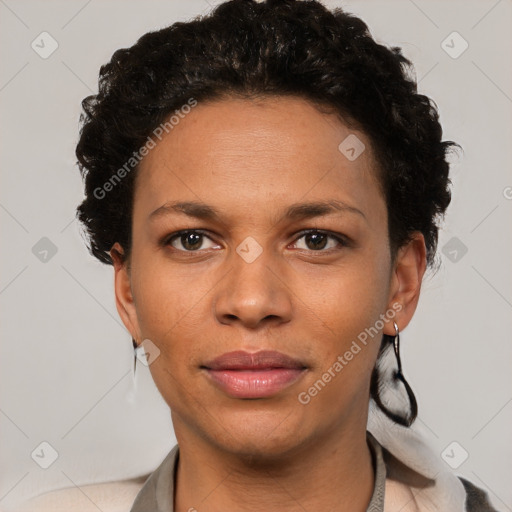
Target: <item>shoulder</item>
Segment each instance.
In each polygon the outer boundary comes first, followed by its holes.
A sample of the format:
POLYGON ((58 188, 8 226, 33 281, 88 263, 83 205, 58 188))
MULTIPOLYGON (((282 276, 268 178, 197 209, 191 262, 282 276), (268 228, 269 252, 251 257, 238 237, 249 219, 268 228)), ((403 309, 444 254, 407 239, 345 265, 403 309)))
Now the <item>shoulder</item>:
MULTIPOLYGON (((386 481, 385 493, 386 497, 384 512, 394 512, 399 510, 401 512, 418 512, 420 509, 411 488, 403 483, 388 479, 386 481)), ((469 481, 461 477, 458 477, 462 483, 466 492, 465 512, 498 512, 491 504, 486 492, 469 481)))
POLYGON ((386 465, 385 508, 384 512, 399 510, 403 512, 416 512, 422 510, 430 510, 432 503, 436 504, 436 510, 451 510, 455 507, 466 512, 497 512, 490 502, 487 492, 466 479, 446 471, 443 473, 439 471, 434 473, 425 463, 424 468, 419 467, 415 469, 396 457, 385 448, 381 446, 382 455, 386 465), (429 469, 430 474, 425 469, 429 469))
POLYGON ((136 496, 146 481, 149 475, 144 475, 136 478, 81 486, 60 489, 48 492, 25 501, 10 512, 68 512, 72 510, 78 512, 99 512, 125 512, 131 508, 136 496))
POLYGON ((488 496, 486 492, 469 481, 463 478, 464 477, 459 477, 459 479, 462 483, 466 491, 466 504, 467 512, 497 512, 495 508, 493 508, 489 501, 488 496))

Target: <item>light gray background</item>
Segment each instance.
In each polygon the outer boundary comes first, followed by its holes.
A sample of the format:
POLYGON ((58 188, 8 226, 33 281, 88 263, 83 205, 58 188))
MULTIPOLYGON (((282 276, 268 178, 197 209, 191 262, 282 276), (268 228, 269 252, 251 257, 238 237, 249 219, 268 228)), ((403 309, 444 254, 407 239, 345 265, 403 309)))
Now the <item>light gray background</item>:
MULTIPOLYGON (((82 197, 82 186, 74 156, 81 99, 96 91, 98 70, 117 48, 130 46, 144 33, 212 9, 206 0, 168 1, 26 1, 0 0, 0 35, 1 180, 0 201, 1 246, 0 303, 1 310, 0 505, 52 489, 136 476, 152 471, 175 443, 168 409, 153 383, 147 368, 139 364, 134 386, 131 339, 118 317, 114 302, 112 269, 95 261, 87 252, 73 214, 82 197), (30 46, 43 30, 49 32, 60 46, 48 59, 42 59, 30 46), (47 470, 38 467, 30 454, 45 440, 60 454, 47 470), (31 249, 45 236, 58 248, 56 254, 43 263, 31 249)), ((420 91, 434 98, 440 109, 445 139, 458 141, 465 150, 452 169, 453 197, 440 237, 441 268, 434 277, 426 276, 418 312, 401 337, 405 372, 421 406, 418 422, 439 454, 455 440, 470 456, 456 471, 488 491, 497 509, 512 510, 512 384, 510 334, 512 325, 512 213, 511 134, 512 88, 511 53, 512 1, 446 1, 406 0, 384 1, 327 1, 328 6, 342 5, 364 19, 379 42, 401 46, 415 64, 420 91), (455 60, 440 45, 455 30, 469 43, 469 48, 455 60), (451 252, 453 242, 467 247, 467 254, 451 252)))

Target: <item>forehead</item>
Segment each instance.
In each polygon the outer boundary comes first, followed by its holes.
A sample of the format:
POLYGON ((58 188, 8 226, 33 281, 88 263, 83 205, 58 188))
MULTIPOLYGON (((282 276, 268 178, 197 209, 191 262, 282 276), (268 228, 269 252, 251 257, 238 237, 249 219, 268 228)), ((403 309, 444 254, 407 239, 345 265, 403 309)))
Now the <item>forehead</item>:
POLYGON ((359 209, 370 208, 380 197, 380 187, 376 179, 376 169, 369 139, 364 134, 349 127, 336 115, 323 113, 307 100, 294 97, 271 97, 257 100, 233 98, 212 102, 200 103, 183 116, 143 159, 138 170, 134 213, 148 214, 162 204, 176 199, 201 201, 211 204, 229 201, 235 207, 245 208, 305 200, 317 200, 329 196, 357 205, 359 209))

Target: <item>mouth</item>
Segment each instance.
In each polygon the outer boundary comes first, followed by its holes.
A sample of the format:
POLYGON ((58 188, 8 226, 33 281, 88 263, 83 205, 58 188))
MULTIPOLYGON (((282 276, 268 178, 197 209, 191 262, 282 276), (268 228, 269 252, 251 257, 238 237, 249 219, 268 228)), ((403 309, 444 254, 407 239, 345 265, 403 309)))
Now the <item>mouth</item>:
POLYGON ((250 399, 265 398, 273 396, 287 388, 297 381, 307 370, 307 366, 299 361, 277 351, 261 351, 253 354, 243 351, 237 351, 224 354, 207 363, 201 367, 215 385, 228 395, 235 398, 250 399))

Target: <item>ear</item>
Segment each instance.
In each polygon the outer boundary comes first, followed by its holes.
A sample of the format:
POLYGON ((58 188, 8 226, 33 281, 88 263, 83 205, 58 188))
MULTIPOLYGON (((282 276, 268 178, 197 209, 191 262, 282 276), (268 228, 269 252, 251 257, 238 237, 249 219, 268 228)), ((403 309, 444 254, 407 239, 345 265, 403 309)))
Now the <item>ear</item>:
POLYGON ((426 268, 426 249, 424 237, 421 232, 415 232, 410 242, 399 249, 397 255, 392 271, 390 285, 390 294, 388 304, 388 310, 397 312, 393 320, 387 322, 383 333, 393 336, 395 336, 395 330, 393 325, 393 321, 397 323, 401 332, 409 323, 413 316, 417 306, 419 299, 422 281, 426 268))
POLYGON ((116 242, 112 247, 109 253, 113 262, 115 274, 114 277, 114 284, 117 310, 125 326, 130 333, 133 339, 139 343, 141 339, 140 331, 137 317, 135 304, 132 293, 131 286, 131 280, 129 268, 129 261, 125 258, 124 251, 121 245, 116 242))

